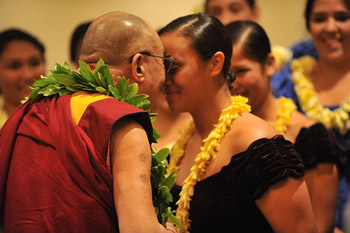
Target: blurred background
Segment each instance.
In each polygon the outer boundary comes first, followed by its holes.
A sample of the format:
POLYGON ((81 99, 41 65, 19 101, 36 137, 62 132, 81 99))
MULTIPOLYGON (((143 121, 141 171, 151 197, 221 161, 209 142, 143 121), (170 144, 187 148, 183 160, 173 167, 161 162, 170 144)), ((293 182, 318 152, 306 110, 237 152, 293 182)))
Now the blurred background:
MULTIPOLYGON (((27 31, 37 37, 45 44, 46 52, 47 70, 53 69, 55 63, 63 64, 65 61, 69 62, 69 49, 71 36, 74 29, 80 24, 92 20, 101 15, 108 12, 117 10, 129 12, 145 19, 157 30, 172 20, 180 16, 188 14, 202 11, 204 0, 10 0, 0 0, 0 31, 11 27, 15 27, 27 31)), ((259 22, 265 29, 271 39, 271 43, 284 46, 289 46, 298 40, 303 38, 308 37, 304 22, 303 15, 305 0, 256 0, 261 9, 261 17, 259 22)))

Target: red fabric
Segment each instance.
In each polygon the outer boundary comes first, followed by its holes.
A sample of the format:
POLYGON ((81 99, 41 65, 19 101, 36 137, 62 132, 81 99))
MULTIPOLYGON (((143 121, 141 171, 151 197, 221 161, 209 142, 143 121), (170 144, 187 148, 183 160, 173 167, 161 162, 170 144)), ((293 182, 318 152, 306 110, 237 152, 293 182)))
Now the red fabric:
POLYGON ((117 218, 114 206, 112 187, 112 176, 106 164, 106 160, 109 137, 113 124, 122 117, 128 115, 139 121, 145 128, 151 139, 152 129, 147 113, 139 109, 112 98, 101 100, 90 104, 77 126, 73 123, 70 108, 70 95, 57 98, 45 99, 32 105, 28 103, 22 106, 7 122, 0 133, 0 217, 4 233, 9 232, 114 232, 118 232, 117 218))

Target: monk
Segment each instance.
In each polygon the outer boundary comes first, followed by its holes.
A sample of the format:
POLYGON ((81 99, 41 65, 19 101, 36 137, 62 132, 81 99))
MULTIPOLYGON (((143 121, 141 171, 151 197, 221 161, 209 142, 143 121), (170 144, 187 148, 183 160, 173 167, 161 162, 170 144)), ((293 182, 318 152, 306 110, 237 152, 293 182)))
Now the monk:
MULTIPOLYGON (((102 94, 80 91, 62 96, 55 95, 36 102, 29 100, 18 108, 2 129, 0 133, 0 232, 24 232, 28 233, 47 232, 94 232, 98 233, 109 232, 175 232, 173 227, 168 224, 166 229, 158 223, 152 202, 152 194, 150 181, 152 126, 147 112, 132 106, 126 103, 102 94)), ((124 12, 111 12, 96 19, 89 28, 84 39, 80 59, 93 66, 102 58, 108 66, 113 77, 124 76, 132 83, 138 83, 139 92, 148 94, 152 103, 156 99, 165 78, 164 59, 162 58, 164 51, 162 44, 155 30, 141 18, 124 12)))

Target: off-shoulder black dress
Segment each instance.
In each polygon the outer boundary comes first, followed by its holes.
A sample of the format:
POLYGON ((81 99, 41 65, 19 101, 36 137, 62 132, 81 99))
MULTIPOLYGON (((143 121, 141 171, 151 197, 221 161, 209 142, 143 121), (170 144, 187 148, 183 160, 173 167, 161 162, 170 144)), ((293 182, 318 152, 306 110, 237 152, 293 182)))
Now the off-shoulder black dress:
MULTIPOLYGON (((233 156, 230 162, 227 166, 223 167, 221 171, 197 183, 194 190, 194 194, 190 203, 189 219, 191 220, 190 233, 204 233, 208 232, 217 233, 225 232, 252 233, 258 233, 273 232, 268 222, 255 204, 255 200, 259 199, 267 190, 272 185, 290 177, 299 178, 304 176, 304 167, 300 157, 296 152, 292 143, 284 139, 280 134, 271 139, 263 138, 252 143, 247 150, 233 156)), ((180 186, 175 185, 172 190, 174 200, 172 208, 175 209, 175 204, 179 198, 179 194, 181 190, 180 186)))
POLYGON ((322 123, 317 123, 308 128, 302 128, 297 137, 295 141, 295 149, 301 157, 306 171, 315 168, 318 164, 327 163, 332 163, 337 165, 339 175, 342 175, 345 165, 346 161, 346 157, 345 153, 341 148, 335 135, 332 130, 327 129, 322 123))

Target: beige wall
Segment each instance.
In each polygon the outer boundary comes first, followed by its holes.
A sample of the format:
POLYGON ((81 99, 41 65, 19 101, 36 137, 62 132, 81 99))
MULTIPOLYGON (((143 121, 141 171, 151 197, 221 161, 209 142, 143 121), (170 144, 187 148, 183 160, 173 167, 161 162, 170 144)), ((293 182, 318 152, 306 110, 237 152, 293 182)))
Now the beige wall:
MULTIPOLYGON (((9 27, 16 27, 27 30, 38 37, 45 45, 46 48, 47 70, 53 69, 55 62, 62 63, 69 60, 69 42, 71 34, 74 29, 78 24, 95 18, 105 13, 116 10, 120 10, 132 13, 145 19, 153 25, 156 29, 161 27, 170 21, 180 16, 188 14, 197 11, 201 8, 203 0, 0 0, 0 31, 9 27)), ((302 15, 304 4, 304 0, 257 0, 262 9, 262 13, 260 22, 270 36, 272 43, 286 46, 303 37, 307 36, 302 15)))

